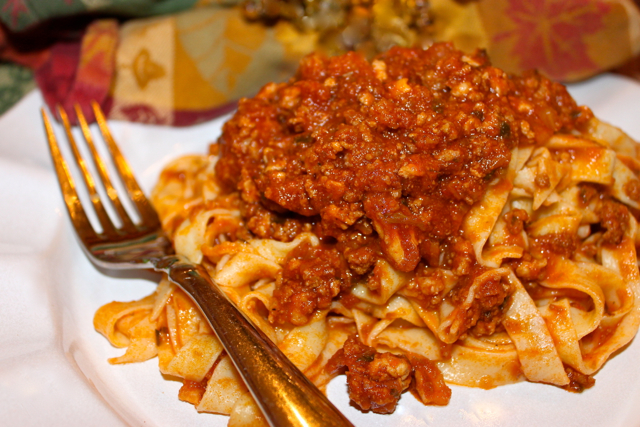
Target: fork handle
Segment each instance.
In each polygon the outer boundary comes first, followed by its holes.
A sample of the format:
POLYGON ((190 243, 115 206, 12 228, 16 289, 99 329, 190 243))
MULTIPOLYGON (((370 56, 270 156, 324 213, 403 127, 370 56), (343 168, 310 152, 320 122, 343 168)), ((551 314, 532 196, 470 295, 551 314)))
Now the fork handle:
POLYGON ((179 256, 169 256, 155 262, 155 269, 166 273, 171 281, 181 287, 201 309, 269 423, 273 427, 300 426, 312 427, 329 426, 342 427, 353 426, 343 414, 304 375, 279 349, 270 339, 245 316, 210 277, 204 268, 194 264, 179 256))

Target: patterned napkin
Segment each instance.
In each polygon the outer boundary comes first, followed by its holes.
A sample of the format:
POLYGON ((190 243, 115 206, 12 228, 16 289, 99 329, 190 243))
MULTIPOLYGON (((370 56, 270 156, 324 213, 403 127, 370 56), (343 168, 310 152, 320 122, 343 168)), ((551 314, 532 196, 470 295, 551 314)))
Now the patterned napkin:
POLYGON ((236 0, 0 0, 0 18, 5 26, 0 38, 0 58, 11 62, 0 68, 0 110, 15 101, 21 91, 30 88, 31 69, 49 107, 59 103, 69 109, 75 102, 85 105, 91 98, 100 102, 110 118, 178 126, 190 125, 211 119, 231 109, 238 98, 253 95, 265 82, 285 80, 293 73, 300 58, 313 50, 337 51, 327 48, 328 36, 345 41, 355 28, 378 36, 363 53, 372 55, 382 39, 400 44, 450 41, 463 50, 486 49, 495 65, 513 73, 535 68, 555 79, 567 82, 583 79, 625 63, 640 52, 640 12, 632 0, 326 0, 324 4, 343 5, 341 18, 346 24, 339 30, 300 24, 310 21, 311 0, 250 0, 242 5, 236 0), (248 6, 296 5, 298 20, 283 12, 268 19, 247 19, 248 6), (53 42, 37 49, 14 42, 29 37, 30 32, 42 37, 51 34, 53 42), (79 17, 89 22, 81 31, 59 31, 69 17, 79 17), (428 18, 407 17, 409 11, 428 11, 428 18), (357 26, 364 21, 369 27, 357 26))

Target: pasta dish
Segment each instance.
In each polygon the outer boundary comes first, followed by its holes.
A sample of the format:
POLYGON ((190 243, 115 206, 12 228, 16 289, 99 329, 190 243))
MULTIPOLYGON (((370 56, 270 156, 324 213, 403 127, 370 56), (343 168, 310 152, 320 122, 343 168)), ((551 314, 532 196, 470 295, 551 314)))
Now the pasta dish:
MULTIPOLYGON (((544 383, 579 392, 594 385, 594 375, 612 354, 630 342, 640 325, 640 277, 636 247, 640 242, 637 220, 640 210, 640 166, 636 143, 622 131, 595 118, 589 108, 577 105, 563 86, 533 72, 513 77, 492 66, 484 53, 465 54, 444 43, 424 49, 393 48, 370 62, 354 53, 328 58, 317 54, 306 57, 290 82, 266 85, 254 98, 243 100, 208 153, 178 158, 165 168, 151 197, 177 252, 202 265, 246 315, 321 389, 336 375, 345 374, 351 403, 363 411, 393 413, 403 392, 409 391, 424 404, 447 405, 453 384, 487 389, 521 381, 544 383)), ((259 425, 261 415, 203 316, 186 295, 164 278, 155 293, 139 301, 110 303, 100 308, 93 319, 97 330, 127 352, 110 363, 138 362, 157 356, 161 373, 184 382, 178 396, 203 412, 230 414, 230 425, 259 425)))

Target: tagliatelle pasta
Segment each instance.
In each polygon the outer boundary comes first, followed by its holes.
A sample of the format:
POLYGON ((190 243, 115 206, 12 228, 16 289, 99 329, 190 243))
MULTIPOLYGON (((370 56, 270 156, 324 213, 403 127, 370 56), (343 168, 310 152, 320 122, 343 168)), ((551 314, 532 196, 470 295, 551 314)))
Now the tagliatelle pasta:
MULTIPOLYGON (((587 107, 578 107, 563 87, 534 73, 511 77, 490 66, 483 54, 467 55, 441 43, 426 50, 393 49, 370 63, 353 54, 332 58, 309 56, 291 82, 266 86, 255 98, 243 101, 209 154, 180 157, 165 168, 151 198, 177 251, 203 266, 238 306, 321 389, 337 374, 346 373, 351 401, 362 410, 388 414, 394 410, 402 392, 409 389, 424 404, 446 405, 451 393, 447 384, 489 388, 526 380, 580 391, 593 385, 593 376, 612 354, 630 342, 640 326, 640 278, 636 248, 640 242, 637 221, 640 205, 638 145, 620 130, 595 118, 587 107)), ((198 411, 230 415, 229 426, 265 423, 211 329, 188 297, 164 278, 153 295, 130 303, 113 302, 97 310, 94 327, 127 353, 109 362, 126 363, 158 357, 161 372, 184 381, 178 398, 193 404, 198 411)))

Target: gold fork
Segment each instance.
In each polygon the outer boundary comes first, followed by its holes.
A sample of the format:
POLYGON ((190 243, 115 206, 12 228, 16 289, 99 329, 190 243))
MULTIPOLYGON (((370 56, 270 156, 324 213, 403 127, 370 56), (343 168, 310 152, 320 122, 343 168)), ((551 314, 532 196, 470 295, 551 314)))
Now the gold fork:
POLYGON ((131 202, 138 212, 140 220, 134 222, 126 211, 110 178, 105 164, 95 148, 91 132, 80 107, 76 105, 75 110, 82 133, 101 181, 121 223, 118 227, 113 223, 96 188, 96 183, 77 147, 66 112, 58 107, 68 141, 83 178, 92 207, 103 230, 97 232, 91 224, 78 195, 75 184, 59 148, 50 119, 43 107, 42 115, 51 154, 64 200, 73 226, 87 256, 98 266, 109 269, 152 269, 164 273, 190 296, 203 312, 271 426, 348 426, 352 425, 318 389, 292 364, 264 333, 254 326, 226 296, 201 266, 192 264, 183 257, 174 253, 170 242, 162 230, 156 213, 137 183, 130 168, 116 145, 100 107, 94 102, 92 106, 99 127, 120 179, 131 202))

